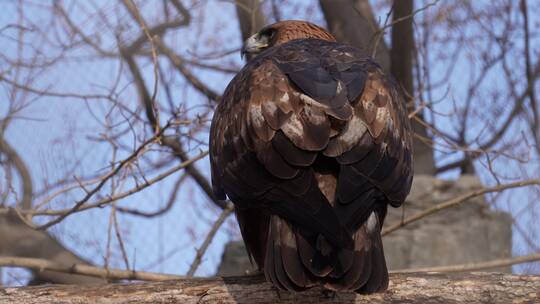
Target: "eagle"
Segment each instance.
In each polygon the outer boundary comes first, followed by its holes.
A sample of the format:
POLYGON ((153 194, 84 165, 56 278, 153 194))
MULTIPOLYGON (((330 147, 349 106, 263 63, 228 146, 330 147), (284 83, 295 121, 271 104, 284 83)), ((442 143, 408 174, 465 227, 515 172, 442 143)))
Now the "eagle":
POLYGON ((245 41, 241 53, 253 56, 230 82, 216 108, 211 124, 209 146, 213 192, 221 200, 229 198, 234 204, 239 227, 249 255, 272 284, 280 290, 300 291, 316 286, 333 291, 350 291, 367 294, 386 290, 389 282, 380 231, 389 205, 397 207, 403 203, 410 190, 413 176, 411 130, 407 113, 404 91, 392 77, 385 75, 380 66, 356 47, 340 43, 326 30, 310 22, 287 20, 267 26, 245 41))

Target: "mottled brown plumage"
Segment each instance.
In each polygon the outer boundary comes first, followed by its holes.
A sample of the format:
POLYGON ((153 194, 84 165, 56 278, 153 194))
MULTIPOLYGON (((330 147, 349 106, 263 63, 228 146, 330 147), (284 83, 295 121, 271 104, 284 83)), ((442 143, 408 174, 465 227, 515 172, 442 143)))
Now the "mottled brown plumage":
POLYGON ((217 197, 224 200, 227 196, 234 202, 241 231, 249 253, 270 282, 280 289, 300 291, 318 284, 333 291, 353 290, 364 294, 385 290, 389 284, 380 233, 388 204, 399 207, 409 192, 412 180, 411 133, 402 91, 390 77, 385 76, 378 65, 355 48, 339 43, 325 30, 315 25, 300 21, 284 21, 264 28, 246 42, 242 52, 259 54, 245 66, 229 84, 214 115, 210 135, 210 153, 213 187, 217 197))

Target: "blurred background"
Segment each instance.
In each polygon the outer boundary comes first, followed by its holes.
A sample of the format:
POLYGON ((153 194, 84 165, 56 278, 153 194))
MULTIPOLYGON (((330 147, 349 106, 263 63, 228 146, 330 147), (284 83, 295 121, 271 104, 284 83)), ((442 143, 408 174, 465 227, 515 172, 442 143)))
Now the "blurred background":
MULTIPOLYGON (((240 57, 241 42, 267 24, 286 19, 305 19, 329 29, 339 41, 353 45, 372 55, 387 73, 393 74, 410 95, 409 108, 415 132, 415 180, 412 192, 403 208, 394 210, 387 220, 388 228, 419 212, 456 198, 464 203, 426 217, 385 236, 385 248, 391 270, 432 266, 470 264, 495 261, 496 270, 540 274, 540 226, 540 112, 538 103, 540 68, 540 5, 539 1, 393 0, 230 0, 76 1, 0 0, 0 249, 0 257, 28 257, 68 264, 86 263, 101 267, 202 276, 221 274, 242 274, 248 267, 236 222, 225 203, 213 199, 209 182, 208 133, 212 113, 226 85, 245 63, 240 57), (528 262, 509 267, 521 256, 528 262), (458 197, 476 191, 469 201, 458 197), (219 267, 222 257, 228 263, 219 267)), ((0 285, 11 286, 45 283, 92 283, 102 279, 15 267, 0 267, 0 285)))

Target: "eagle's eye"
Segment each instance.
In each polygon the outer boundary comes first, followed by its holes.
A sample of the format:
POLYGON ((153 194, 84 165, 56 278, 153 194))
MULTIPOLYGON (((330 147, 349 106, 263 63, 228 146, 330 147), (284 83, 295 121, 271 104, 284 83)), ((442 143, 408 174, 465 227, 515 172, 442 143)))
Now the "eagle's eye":
POLYGON ((270 44, 271 41, 277 31, 276 29, 272 28, 268 28, 261 30, 259 33, 259 40, 261 43, 270 44))
POLYGON ((252 36, 245 41, 241 51, 242 58, 246 54, 257 54, 261 52, 269 47, 273 46, 274 42, 274 38, 277 30, 273 28, 265 28, 252 36))

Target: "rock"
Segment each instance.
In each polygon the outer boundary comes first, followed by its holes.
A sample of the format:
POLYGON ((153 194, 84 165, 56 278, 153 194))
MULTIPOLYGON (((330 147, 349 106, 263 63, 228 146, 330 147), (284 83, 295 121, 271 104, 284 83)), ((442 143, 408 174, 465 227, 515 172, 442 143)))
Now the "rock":
POLYGON ((256 270, 256 266, 254 260, 253 263, 255 265, 251 265, 250 260, 248 257, 243 241, 232 241, 227 243, 225 247, 221 262, 218 268, 216 275, 219 276, 231 276, 244 275, 248 273, 252 273, 256 270))
MULTIPOLYGON (((492 210, 482 196, 471 199, 459 206, 444 210, 403 228, 387 236, 383 239, 385 251, 389 269, 398 269, 471 263, 511 257, 511 230, 512 220, 510 215, 504 212, 492 210)), ((412 190, 403 207, 398 209, 390 208, 385 224, 387 226, 397 223, 404 217, 408 217, 434 205, 482 187, 481 183, 476 176, 465 175, 456 181, 443 181, 430 176, 415 176, 412 190)), ((492 270, 510 272, 511 266, 492 270)))

